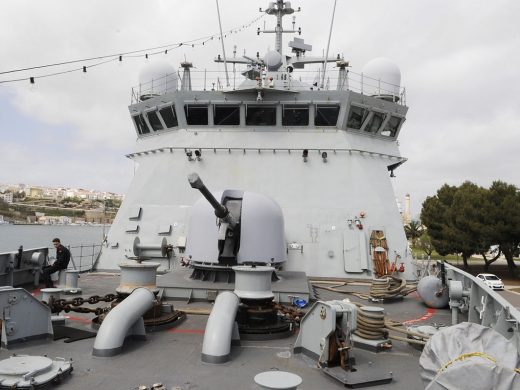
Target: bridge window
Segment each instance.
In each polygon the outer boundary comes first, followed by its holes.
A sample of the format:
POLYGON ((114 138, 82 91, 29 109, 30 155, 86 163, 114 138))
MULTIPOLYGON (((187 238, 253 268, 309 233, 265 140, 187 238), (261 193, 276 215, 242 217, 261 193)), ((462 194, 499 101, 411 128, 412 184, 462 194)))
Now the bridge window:
POLYGON ((316 108, 315 122, 315 126, 336 126, 340 108, 339 105, 317 105, 316 108))
POLYGON ((240 105, 214 105, 214 124, 218 126, 221 125, 223 126, 240 125, 240 105))
POLYGON ((365 132, 376 133, 378 131, 385 119, 386 115, 382 113, 377 112, 373 112, 373 115, 369 122, 365 128, 365 132))
POLYGON ((150 133, 150 130, 147 125, 142 115, 141 114, 133 116, 133 119, 137 128, 139 134, 145 134, 150 133))
POLYGON ((186 117, 187 125, 208 125, 208 105, 185 105, 185 113, 186 117))
POLYGON ((381 131, 381 135, 389 137, 394 137, 396 134, 398 130, 402 120, 402 118, 394 116, 391 116, 391 117, 388 122, 384 129, 384 130, 381 131))
POLYGON ((246 113, 246 125, 251 126, 276 126, 276 106, 260 106, 248 105, 246 113))
POLYGON ((156 111, 152 111, 147 113, 147 117, 149 122, 151 126, 154 131, 158 131, 163 129, 163 127, 160 121, 156 111))
POLYGON ((347 128, 355 129, 356 130, 360 130, 369 112, 368 109, 367 109, 360 107, 355 106, 351 105, 349 115, 347 123, 347 128))
POLYGON ((170 128, 178 126, 178 121, 175 112, 175 108, 172 104, 172 106, 168 106, 160 109, 159 112, 163 120, 168 128, 170 128))
POLYGON ((282 126, 309 126, 309 109, 308 105, 284 105, 282 113, 282 126))

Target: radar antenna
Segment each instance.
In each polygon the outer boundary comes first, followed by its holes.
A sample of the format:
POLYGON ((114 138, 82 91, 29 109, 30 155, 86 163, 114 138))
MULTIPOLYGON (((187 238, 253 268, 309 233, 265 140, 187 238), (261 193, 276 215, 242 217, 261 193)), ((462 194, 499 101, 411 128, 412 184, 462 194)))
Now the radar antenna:
MULTIPOLYGON (((282 54, 282 37, 283 33, 297 33, 301 36, 301 27, 296 30, 294 28, 295 22, 295 18, 293 15, 293 29, 284 31, 282 21, 283 16, 289 15, 294 13, 295 11, 291 6, 291 2, 281 0, 277 0, 276 3, 274 2, 269 3, 269 7, 264 11, 260 8, 260 12, 264 12, 269 15, 275 15, 277 19, 277 24, 274 30, 265 30, 261 31, 258 27, 257 33, 259 36, 260 32, 267 33, 276 33, 275 42, 275 50, 281 54, 282 54)), ((299 6, 296 12, 300 12, 301 8, 299 6)))

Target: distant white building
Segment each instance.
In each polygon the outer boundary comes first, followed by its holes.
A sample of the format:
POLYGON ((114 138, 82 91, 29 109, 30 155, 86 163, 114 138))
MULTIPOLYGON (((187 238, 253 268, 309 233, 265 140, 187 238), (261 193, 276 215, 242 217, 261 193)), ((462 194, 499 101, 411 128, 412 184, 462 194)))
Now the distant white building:
POLYGON ((12 193, 15 193, 19 191, 26 191, 27 196, 39 198, 59 200, 67 197, 72 198, 77 197, 82 199, 95 200, 100 200, 113 199, 122 200, 124 195, 113 193, 113 192, 90 190, 79 188, 70 188, 58 187, 58 188, 34 186, 23 184, 0 184, 0 198, 9 203, 12 203, 12 193), (11 191, 8 193, 2 193, 6 191, 11 191), (8 198, 4 200, 4 196, 8 198))
POLYGON ((10 193, 0 194, 0 199, 1 199, 5 202, 9 204, 12 204, 13 202, 13 193, 9 192, 10 193))
POLYGON ((72 223, 72 218, 71 218, 67 216, 60 216, 59 219, 58 218, 60 224, 68 224, 72 223))

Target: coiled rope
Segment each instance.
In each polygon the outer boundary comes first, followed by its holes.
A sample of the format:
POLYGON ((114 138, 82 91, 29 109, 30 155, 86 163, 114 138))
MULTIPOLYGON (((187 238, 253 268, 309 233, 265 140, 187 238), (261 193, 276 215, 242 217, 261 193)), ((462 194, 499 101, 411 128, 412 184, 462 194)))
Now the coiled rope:
POLYGON ((401 296, 406 295, 412 291, 415 291, 416 287, 412 289, 407 289, 407 283, 405 279, 401 279, 396 277, 391 276, 378 279, 373 279, 371 284, 370 291, 370 297, 377 299, 389 299, 394 298, 401 295, 401 296))
POLYGON ((370 340, 377 340, 389 338, 394 340, 421 345, 424 346, 428 340, 429 336, 416 332, 401 328, 405 325, 390 319, 385 316, 383 311, 379 312, 368 310, 370 307, 358 305, 357 320, 357 330, 353 333, 362 338, 370 340), (402 337, 390 334, 390 331, 404 334, 408 337, 402 337))
POLYGON ((402 296, 406 296, 417 289, 417 285, 415 283, 409 284, 406 280, 392 276, 385 276, 385 277, 374 279, 370 282, 363 280, 364 281, 345 282, 311 281, 313 287, 343 294, 349 294, 362 299, 390 299, 402 296), (338 288, 354 283, 357 285, 370 286, 369 294, 351 291, 342 290, 338 288), (334 283, 334 285, 330 287, 324 286, 319 284, 328 284, 330 283, 334 283))
MULTIPOLYGON (((410 284, 404 279, 398 278, 394 276, 388 275, 381 278, 374 279, 370 282, 365 280, 347 281, 341 282, 312 280, 311 283, 314 288, 322 289, 336 293, 352 295, 361 299, 390 299, 405 296, 416 290, 418 286, 414 283, 410 284), (348 291, 339 288, 350 284, 360 286, 371 286, 368 294, 355 291, 348 291), (328 284, 332 286, 324 286, 319 284, 328 284)), ((404 328, 404 324, 385 317, 384 312, 379 313, 370 310, 362 309, 365 305, 355 302, 351 302, 358 306, 357 325, 357 329, 354 333, 358 336, 366 339, 373 340, 384 339, 388 338, 399 341, 416 344, 424 346, 428 340, 429 336, 408 330, 404 328), (400 333, 406 335, 406 337, 402 337, 390 334, 390 331, 400 333)))
POLYGON ((358 336, 366 339, 373 340, 383 339, 388 337, 388 332, 385 328, 385 320, 384 311, 381 310, 380 312, 368 311, 368 307, 362 306, 358 308, 357 315, 357 330, 353 333, 358 336))

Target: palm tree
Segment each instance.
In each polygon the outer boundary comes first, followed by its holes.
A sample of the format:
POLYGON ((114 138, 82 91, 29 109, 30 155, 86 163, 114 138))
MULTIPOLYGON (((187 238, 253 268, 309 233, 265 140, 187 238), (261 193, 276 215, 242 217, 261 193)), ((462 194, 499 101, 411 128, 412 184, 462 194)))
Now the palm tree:
POLYGON ((406 236, 409 241, 410 239, 412 243, 412 247, 415 247, 416 243, 416 240, 421 236, 423 228, 421 222, 416 220, 412 220, 410 223, 404 226, 406 236))

